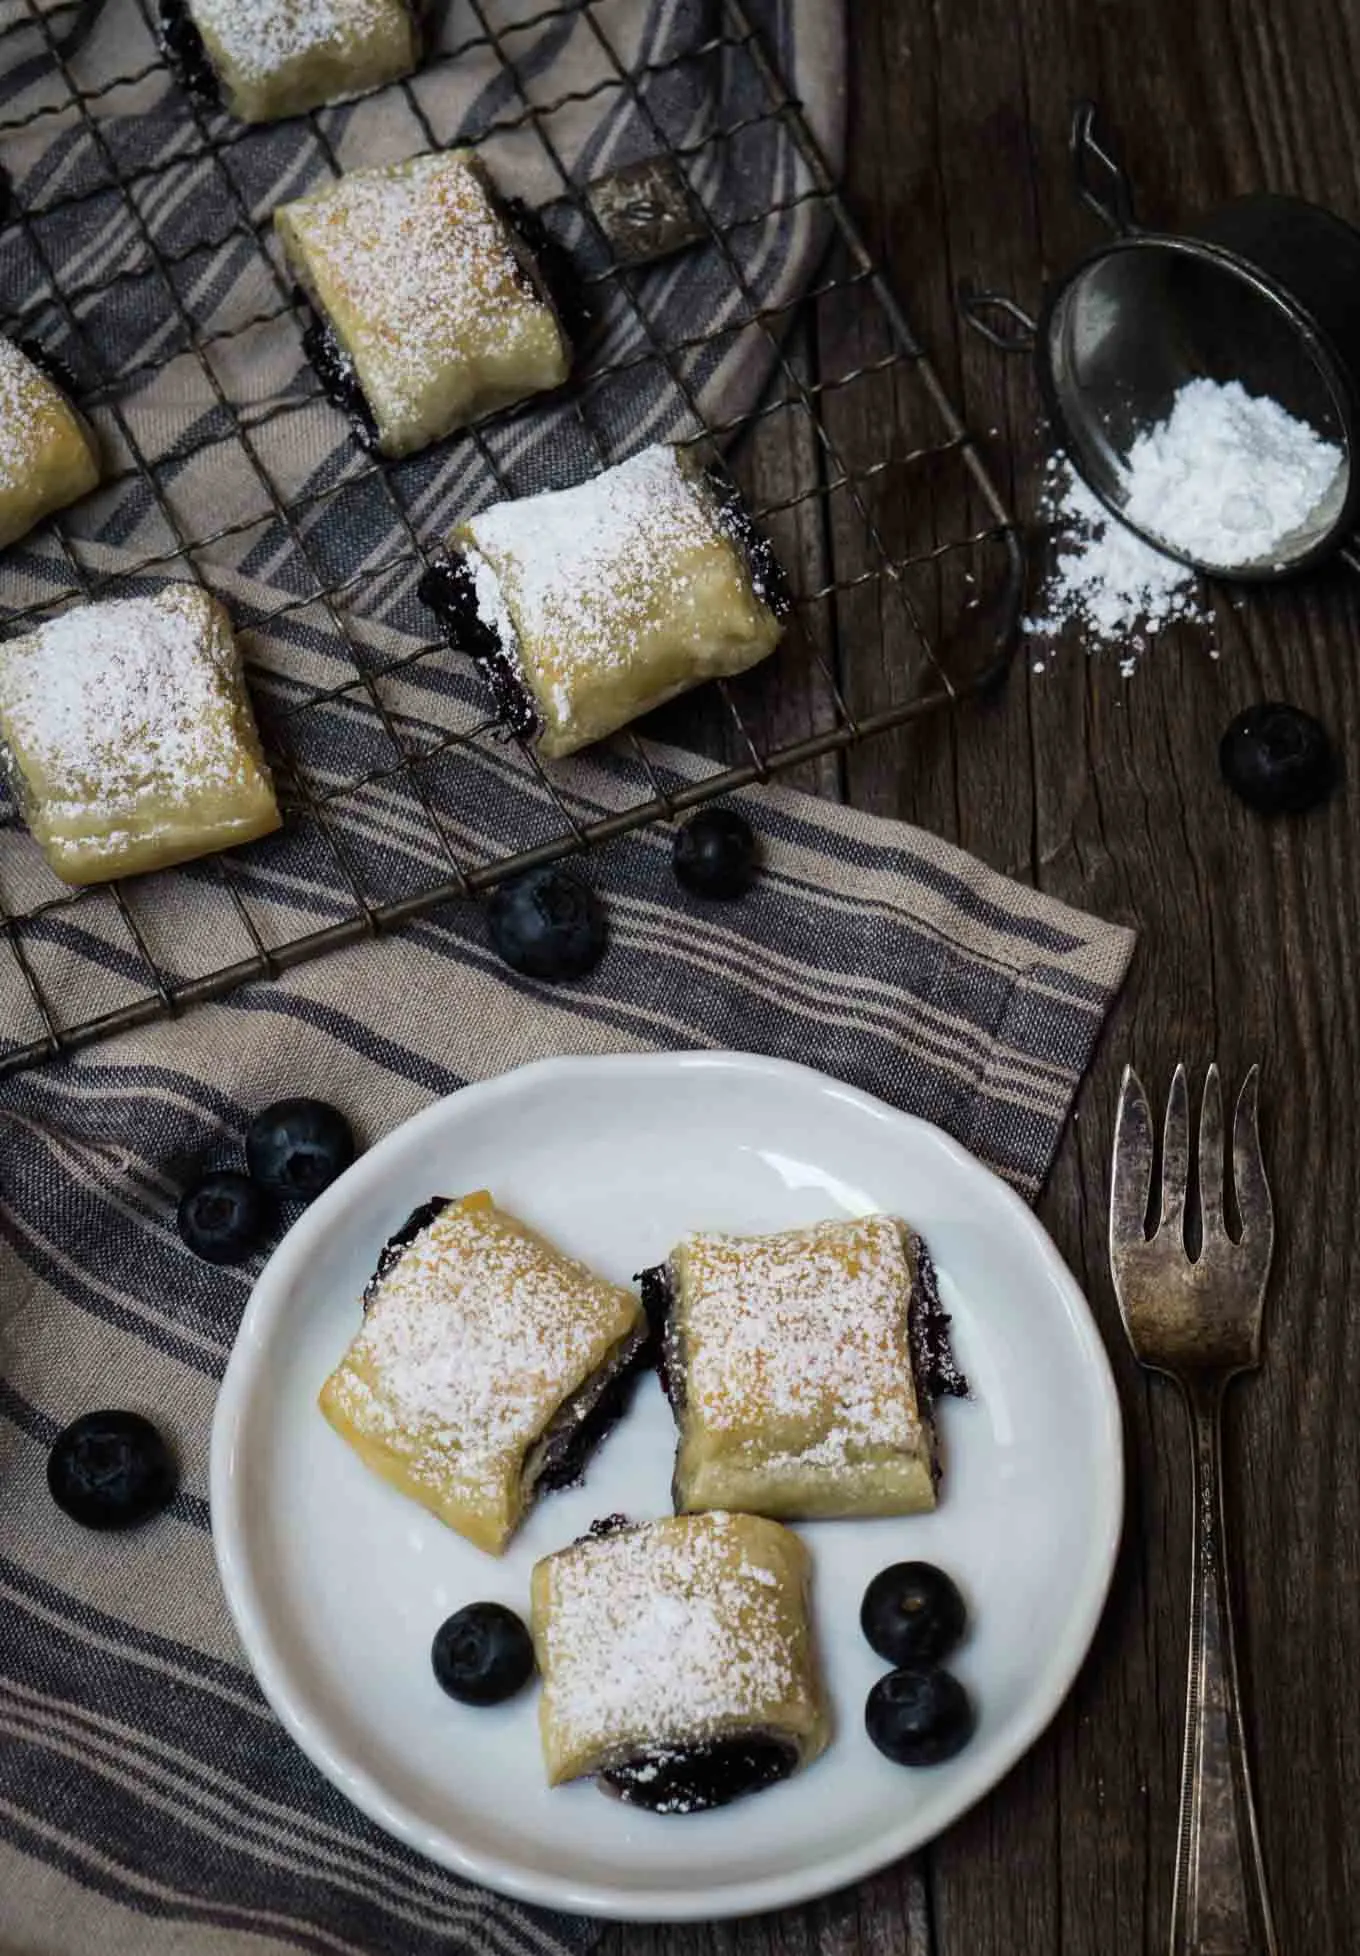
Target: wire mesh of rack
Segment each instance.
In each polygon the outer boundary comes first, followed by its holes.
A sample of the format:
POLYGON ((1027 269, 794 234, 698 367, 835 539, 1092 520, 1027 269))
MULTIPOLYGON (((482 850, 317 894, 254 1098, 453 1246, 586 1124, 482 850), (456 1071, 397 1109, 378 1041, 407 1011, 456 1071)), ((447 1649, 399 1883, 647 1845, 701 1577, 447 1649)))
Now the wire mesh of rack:
POLYGON ((134 0, 141 34, 111 73, 83 74, 80 53, 102 9, 61 0, 0 0, 0 65, 27 61, 42 80, 0 109, 0 326, 38 341, 68 369, 109 464, 104 486, 0 563, 0 635, 22 632, 69 604, 193 578, 224 599, 243 635, 258 714, 286 814, 279 837, 129 884, 70 890, 51 877, 11 808, 0 802, 0 1075, 177 1011, 466 898, 527 867, 578 852, 953 704, 995 681, 1010 660, 1023 578, 1018 535, 963 423, 841 200, 810 128, 740 0, 719 0, 708 37, 657 60, 624 48, 610 0, 558 0, 502 18, 494 0, 460 0, 461 34, 441 40, 417 76, 387 89, 377 157, 359 103, 336 140, 326 113, 310 115, 304 188, 355 164, 470 142, 501 184, 525 191, 550 239, 566 253, 590 317, 569 388, 538 405, 496 416, 425 456, 394 464, 347 443, 301 349, 306 315, 270 239, 278 128, 244 126, 182 93, 164 66, 152 0, 134 0), (790 635, 767 666, 707 691, 721 710, 661 717, 715 755, 702 777, 676 771, 636 732, 576 762, 546 765, 490 719, 478 678, 442 638, 415 589, 451 523, 490 501, 580 479, 661 435, 721 455, 792 578, 790 635), (718 62, 740 72, 735 119, 698 129, 677 66, 718 62), (614 100, 626 106, 638 153, 601 179, 578 128, 614 100), (853 645, 880 644, 900 680, 893 703, 857 713, 853 645), (523 52, 561 30, 588 39, 592 61, 572 89, 523 52), (752 272, 788 250, 791 233, 826 246, 811 289, 752 272), (437 85, 442 68, 486 64, 475 114, 449 124, 437 85), (770 374, 753 410, 724 416, 722 374, 742 358, 770 374), (706 312, 669 302, 683 264, 702 265, 724 297, 706 312), (780 190, 743 150, 775 137, 781 146, 780 190))

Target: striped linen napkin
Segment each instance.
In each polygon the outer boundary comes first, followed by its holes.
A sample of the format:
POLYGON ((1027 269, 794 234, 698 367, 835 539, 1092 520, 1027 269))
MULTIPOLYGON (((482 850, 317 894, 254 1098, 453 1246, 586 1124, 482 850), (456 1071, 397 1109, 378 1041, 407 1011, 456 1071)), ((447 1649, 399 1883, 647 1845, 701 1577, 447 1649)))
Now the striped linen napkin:
MULTIPOLYGON (((1014 885, 953 848, 916 831, 772 786, 738 798, 767 843, 767 872, 744 902, 707 908, 676 889, 664 832, 642 833, 602 850, 590 865, 610 911, 612 944, 600 968, 577 986, 548 990, 508 975, 488 947, 479 911, 460 904, 395 938, 365 945, 4 1085, 0 1100, 0 1948, 24 1952, 135 1951, 140 1956, 241 1951, 553 1952, 585 1946, 591 1929, 479 1893, 384 1838, 322 1780, 271 1716, 245 1666, 215 1577, 205 1490, 212 1403, 253 1276, 197 1263, 174 1233, 174 1196, 187 1172, 233 1158, 250 1113, 282 1092, 322 1094, 343 1104, 368 1143, 439 1095, 544 1055, 725 1046, 807 1061, 941 1125, 1030 1196, 1037 1192, 1132 947, 1132 936, 1014 885), (88 1536, 54 1510, 45 1488, 45 1446, 68 1417, 105 1403, 144 1409, 169 1433, 183 1465, 182 1489, 167 1515, 123 1539, 88 1536)), ((663 749, 652 756, 665 777, 690 777, 696 764, 663 749)))

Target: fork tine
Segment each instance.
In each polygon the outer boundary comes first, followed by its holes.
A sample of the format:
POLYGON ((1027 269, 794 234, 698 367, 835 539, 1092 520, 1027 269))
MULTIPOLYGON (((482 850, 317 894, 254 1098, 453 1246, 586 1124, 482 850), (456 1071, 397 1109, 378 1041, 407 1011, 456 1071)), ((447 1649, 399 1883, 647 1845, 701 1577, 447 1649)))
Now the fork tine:
POLYGON ((1221 1083, 1217 1064, 1211 1064, 1206 1075, 1201 1112, 1199 1143, 1199 1191, 1203 1239, 1223 1233, 1224 1134, 1221 1083))
POLYGON ((1187 1077, 1184 1063, 1179 1063, 1174 1073, 1167 1105, 1164 1128, 1161 1209, 1158 1233, 1176 1231, 1183 1235, 1184 1216, 1189 1167, 1189 1106, 1187 1077))
POLYGON ((1153 1128, 1146 1092, 1133 1068, 1125 1067, 1116 1119, 1111 1188, 1111 1244, 1146 1240, 1148 1207, 1153 1167, 1153 1128))
POLYGON ((1249 1071, 1240 1093, 1235 1113, 1233 1153, 1236 1201, 1244 1241, 1255 1228, 1272 1223, 1271 1198, 1263 1162, 1258 1123, 1259 1066, 1254 1065, 1249 1071))

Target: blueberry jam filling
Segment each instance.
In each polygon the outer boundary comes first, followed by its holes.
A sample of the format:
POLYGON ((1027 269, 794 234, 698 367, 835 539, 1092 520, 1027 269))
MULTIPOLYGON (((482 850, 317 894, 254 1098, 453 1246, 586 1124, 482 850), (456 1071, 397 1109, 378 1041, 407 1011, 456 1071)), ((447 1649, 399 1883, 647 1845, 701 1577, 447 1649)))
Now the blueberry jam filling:
POLYGON ((641 1300, 648 1319, 651 1346, 662 1388, 673 1411, 678 1417, 683 1404, 683 1368, 680 1360, 678 1327, 674 1311, 674 1294, 669 1269, 663 1265, 643 1270, 635 1279, 640 1286, 641 1300))
POLYGON ((42 375, 70 399, 74 399, 79 389, 74 376, 61 360, 38 341, 25 338, 17 342, 19 349, 42 375))
POLYGON ((629 1517, 622 1513, 616 1512, 592 1521, 586 1533, 576 1539, 577 1543, 591 1540, 604 1539, 627 1530, 634 1526, 629 1517))
POLYGON ((660 1748, 640 1754, 631 1761, 599 1776, 607 1788, 625 1802, 657 1813, 684 1814, 717 1808, 789 1778, 798 1761, 794 1747, 772 1738, 750 1737, 710 1741, 688 1747, 660 1748))
POLYGON ((418 597, 435 613, 451 645, 473 659, 492 693, 498 719, 515 734, 531 738, 541 727, 536 708, 496 630, 485 623, 479 614, 473 575, 465 559, 457 555, 444 563, 438 563, 425 573, 418 586, 418 597))
POLYGON ((526 1478, 535 1493, 553 1491, 580 1483, 592 1454, 625 1413, 634 1384, 651 1359, 651 1340, 649 1332, 639 1332, 620 1349, 604 1382, 596 1374, 559 1408, 537 1445, 537 1458, 526 1466, 526 1478))
POLYGON ((755 527, 738 490, 715 468, 705 471, 705 478, 717 502, 720 526, 742 555, 757 596, 777 618, 785 618, 792 609, 792 596, 786 575, 770 541, 755 527))
MULTIPOLYGON (((379 440, 378 426, 352 361, 341 345, 330 321, 313 309, 312 322, 304 329, 302 337, 303 350, 326 396, 348 419, 356 437, 367 450, 376 450, 379 440)), ((306 295, 299 290, 294 294, 299 306, 310 306, 306 295)))
POLYGON ((200 33, 190 16, 183 0, 159 0, 159 42, 168 64, 180 85, 202 102, 215 107, 222 103, 219 80, 200 33))
POLYGON ((436 1196, 414 1209, 403 1224, 384 1244, 374 1271, 365 1288, 362 1299, 365 1315, 371 1307, 382 1283, 399 1261, 403 1252, 425 1228, 429 1226, 448 1205, 453 1198, 436 1196))
POLYGON ((968 1380, 955 1361, 949 1336, 950 1316, 943 1308, 939 1295, 937 1274, 929 1251, 921 1240, 916 1238, 917 1276, 909 1308, 909 1338, 913 1369, 919 1391, 929 1402, 947 1396, 965 1398, 969 1396, 968 1380))
POLYGON ((548 300, 568 337, 576 342, 585 337, 595 318, 584 283, 569 252, 548 230, 539 213, 519 198, 504 200, 500 212, 524 250, 518 261, 522 286, 532 297, 548 300))
MULTIPOLYGON (((524 1465, 525 1492, 530 1496, 579 1484, 591 1455, 624 1414, 635 1382, 651 1361, 653 1341, 650 1326, 625 1339, 605 1371, 592 1376, 558 1408, 524 1465)), ((381 1286, 416 1237, 448 1207, 453 1198, 437 1195, 416 1208, 384 1245, 362 1298, 365 1315, 371 1309, 381 1286)))

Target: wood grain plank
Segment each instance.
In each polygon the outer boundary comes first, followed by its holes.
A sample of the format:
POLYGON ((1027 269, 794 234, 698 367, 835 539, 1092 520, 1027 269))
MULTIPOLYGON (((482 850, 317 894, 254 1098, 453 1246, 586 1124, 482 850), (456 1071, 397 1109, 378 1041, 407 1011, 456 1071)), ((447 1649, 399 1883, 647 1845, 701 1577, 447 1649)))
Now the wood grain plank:
POLYGON ((599 1956, 932 1956, 928 1897, 923 1873, 915 1862, 903 1862, 855 1888, 840 1891, 808 1907, 723 1923, 688 1925, 614 1924, 604 1931, 599 1956))
MULTIPOLYGON (((1238 1533, 1243 1652, 1269 1867, 1288 1948, 1352 1947, 1360 1854, 1343 1821, 1357 1794, 1357 1534, 1356 1331, 1345 1310, 1347 1226, 1357 1174, 1353 1078, 1357 901, 1351 824, 1344 801, 1308 823, 1266 828, 1233 803, 1216 780, 1216 738, 1233 711, 1259 697, 1288 696, 1319 711, 1352 753, 1357 731, 1354 592, 1338 577, 1218 606, 1219 662, 1193 630, 1167 637, 1131 683, 1071 641, 1043 680, 1018 670, 1004 700, 955 724, 867 746, 847 768, 851 799, 915 818, 1076 904, 1139 923, 1143 939, 1132 982, 1057 1166, 1042 1212, 1090 1293, 1115 1361, 1130 1433, 1130 1517, 1111 1610, 1070 1704, 1032 1758, 932 1853, 933 1914, 940 1953, 1162 1949, 1167 1929, 1183 1688, 1189 1514, 1184 1427, 1173 1395, 1141 1379, 1125 1350, 1104 1264, 1105 1184, 1117 1066, 1132 1056, 1163 1089, 1176 1056, 1201 1067, 1215 1052, 1232 1073, 1265 1054, 1276 1187, 1285 1216, 1267 1369, 1235 1403, 1228 1455, 1238 1533), (1307 1807, 1287 1789, 1308 1761, 1307 1807)), ((1011 291, 1026 302, 1100 236, 1068 191, 1065 133, 1073 100, 1093 93, 1120 132, 1147 220, 1178 223, 1226 196, 1270 185, 1324 198, 1353 218, 1360 210, 1355 92, 1360 36, 1346 10, 1154 0, 1142 7, 956 0, 927 9, 866 2, 855 9, 859 97, 849 191, 977 427, 1000 427, 1001 467, 1028 512, 1045 449, 1030 372, 959 336, 950 289, 960 276, 1011 291)), ((896 678, 860 658, 857 700, 890 699, 896 678)))
MULTIPOLYGON (((1238 1073, 1258 1055, 1266 1061, 1267 1145, 1281 1221, 1265 1368, 1230 1403, 1228 1458, 1244 1677, 1266 1856, 1284 1948, 1332 1953, 1356 1946, 1360 1836, 1350 1822, 1360 1791, 1360 1326, 1348 1303, 1360 1145, 1353 1086, 1360 1054, 1359 910, 1354 821, 1345 797, 1305 821, 1265 826, 1229 798, 1216 777, 1216 739, 1233 712, 1260 697, 1289 697, 1321 714, 1351 758, 1360 748, 1360 599, 1350 579, 1326 574, 1234 605, 1216 594, 1218 662, 1194 629, 1167 635, 1130 682, 1073 638, 1041 679, 1021 665, 1000 701, 859 749, 844 771, 852 800, 948 834, 1003 869, 1101 914, 1137 922, 1143 938, 1132 978, 1060 1155, 1041 1212, 1092 1298, 1118 1377, 1128 1432, 1129 1510, 1111 1606, 1069 1704, 1031 1755, 930 1853, 928 1889, 916 1864, 812 1910, 714 1929, 610 1930, 609 1956, 811 1956, 933 1951, 935 1956, 1102 1956, 1163 1949, 1167 1937, 1184 1680, 1189 1515, 1186 1432, 1173 1393, 1140 1374, 1126 1350, 1105 1268, 1105 1191, 1117 1070, 1130 1057, 1160 1093, 1177 1058, 1238 1073)), ((1002 287, 1028 303, 1100 235, 1070 193, 1064 145, 1073 100, 1094 94, 1120 137, 1146 222, 1180 224, 1224 197, 1268 186, 1316 197, 1360 219, 1360 15, 1322 0, 1144 0, 1140 6, 1079 0, 855 0, 850 200, 1017 505, 1032 514, 1045 445, 1031 373, 960 332, 952 292, 959 278, 1002 287)), ((840 608, 842 680, 858 710, 898 697, 904 678, 900 626, 868 592, 840 608)), ((828 426, 850 465, 881 454, 884 414, 906 447, 916 406, 901 375, 828 396, 828 426)), ((829 301, 818 308, 816 352, 822 375, 842 375, 876 351, 872 328, 829 301)), ((930 476, 884 521, 895 543, 940 535, 954 516, 951 484, 930 476)), ((842 504, 830 525, 836 575, 854 575, 867 561, 862 522, 842 504)))

